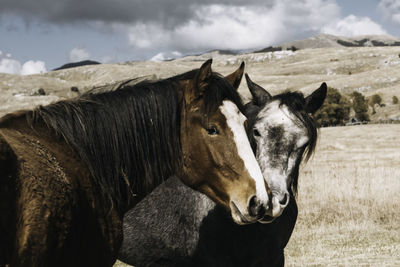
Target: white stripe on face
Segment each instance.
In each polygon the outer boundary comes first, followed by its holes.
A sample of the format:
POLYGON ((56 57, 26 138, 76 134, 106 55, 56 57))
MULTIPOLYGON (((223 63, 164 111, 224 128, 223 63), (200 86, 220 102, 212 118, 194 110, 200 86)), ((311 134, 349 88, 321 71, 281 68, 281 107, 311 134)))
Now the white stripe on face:
POLYGON ((244 126, 244 122, 246 121, 246 117, 240 112, 238 108, 232 101, 224 100, 222 105, 220 107, 221 112, 226 118, 228 127, 230 128, 234 136, 234 140, 237 148, 238 153, 240 157, 244 162, 245 167, 250 175, 254 180, 256 184, 256 191, 257 197, 263 204, 267 205, 269 199, 266 190, 262 173, 251 148, 244 126))

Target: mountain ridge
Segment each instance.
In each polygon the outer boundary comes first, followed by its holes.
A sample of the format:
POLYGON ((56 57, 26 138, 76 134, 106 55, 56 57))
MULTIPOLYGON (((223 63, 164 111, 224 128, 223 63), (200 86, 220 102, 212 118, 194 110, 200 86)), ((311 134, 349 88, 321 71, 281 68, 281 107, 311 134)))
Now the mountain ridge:
POLYGON ((352 37, 337 36, 328 34, 321 34, 306 39, 293 41, 282 44, 281 47, 284 49, 295 47, 298 49, 323 48, 338 47, 371 47, 394 46, 400 46, 400 38, 395 37, 390 35, 363 35, 352 37))

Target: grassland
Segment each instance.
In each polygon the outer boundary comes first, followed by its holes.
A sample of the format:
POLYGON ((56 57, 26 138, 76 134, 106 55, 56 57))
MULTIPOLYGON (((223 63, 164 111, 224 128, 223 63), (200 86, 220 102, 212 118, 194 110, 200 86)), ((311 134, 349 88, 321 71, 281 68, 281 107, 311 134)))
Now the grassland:
MULTIPOLYGON (((400 125, 364 125, 359 126, 324 128, 320 130, 320 138, 314 155, 307 164, 303 164, 300 176, 298 200, 299 208, 299 216, 294 232, 286 250, 286 266, 400 266, 400 125)), ((115 266, 122 267, 128 266, 118 262, 115 266)))
POLYGON ((294 233, 286 250, 287 266, 400 266, 400 125, 366 125, 362 126, 322 128, 318 146, 315 155, 302 169, 300 179, 300 186, 298 198, 299 208, 299 216, 294 233))

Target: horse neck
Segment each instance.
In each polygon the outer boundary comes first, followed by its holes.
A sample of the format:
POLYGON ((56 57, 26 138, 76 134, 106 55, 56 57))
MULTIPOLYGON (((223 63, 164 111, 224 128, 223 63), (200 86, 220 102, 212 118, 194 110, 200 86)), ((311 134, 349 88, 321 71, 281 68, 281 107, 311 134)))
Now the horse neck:
POLYGON ((31 126, 35 128, 40 125, 45 125, 57 138, 62 137, 87 166, 103 194, 116 201, 113 205, 122 204, 134 194, 140 197, 146 194, 176 171, 179 165, 180 159, 180 140, 179 133, 181 105, 176 97, 180 91, 172 86, 166 88, 150 85, 149 88, 145 86, 124 89, 95 95, 88 95, 76 100, 61 101, 51 105, 38 108, 32 112, 27 113, 31 121, 31 126))

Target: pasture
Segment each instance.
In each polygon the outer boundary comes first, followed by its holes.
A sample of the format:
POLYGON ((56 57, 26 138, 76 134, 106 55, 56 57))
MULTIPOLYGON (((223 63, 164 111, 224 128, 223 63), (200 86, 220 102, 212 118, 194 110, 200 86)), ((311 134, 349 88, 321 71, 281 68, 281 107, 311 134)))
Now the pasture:
POLYGON ((299 215, 295 230, 286 250, 287 266, 400 266, 400 125, 363 125, 361 126, 326 128, 321 129, 321 136, 314 156, 301 170, 298 199, 299 215))
MULTIPOLYGON (((287 266, 400 266, 400 125, 362 125, 359 126, 324 128, 320 130, 320 136, 314 156, 308 162, 302 166, 299 181, 299 192, 298 197, 299 215, 294 232, 285 252, 287 266)), ((129 266, 118 262, 114 266, 122 267, 129 266)))

